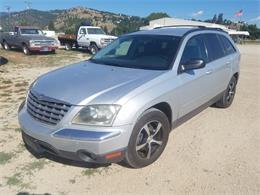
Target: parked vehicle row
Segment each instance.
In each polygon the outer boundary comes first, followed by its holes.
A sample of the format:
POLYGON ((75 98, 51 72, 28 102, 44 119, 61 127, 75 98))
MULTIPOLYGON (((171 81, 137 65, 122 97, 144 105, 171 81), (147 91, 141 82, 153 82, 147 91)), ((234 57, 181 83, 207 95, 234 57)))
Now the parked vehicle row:
MULTIPOLYGON (((240 52, 228 34, 221 30, 209 28, 186 26, 188 27, 166 27, 145 31, 141 31, 125 35, 118 38, 87 61, 64 67, 41 76, 31 85, 25 102, 20 106, 18 116, 22 132, 22 137, 28 149, 39 155, 51 154, 57 157, 83 162, 107 163, 123 161, 131 167, 140 168, 151 164, 158 159, 166 147, 170 131, 207 107, 213 105, 220 108, 227 108, 232 104, 236 91, 236 87, 239 77, 240 52)), ((81 29, 89 30, 84 27, 79 30, 78 36, 87 34, 81 29)))
POLYGON ((0 33, 0 43, 5 50, 9 50, 13 47, 21 49, 25 55, 29 55, 33 52, 50 52, 55 53, 55 50, 58 48, 59 44, 65 47, 66 50, 71 50, 73 47, 78 48, 85 48, 89 50, 92 54, 96 54, 98 50, 105 47, 118 37, 106 35, 104 31, 99 27, 89 26, 80 26, 75 34, 69 34, 59 35, 58 38, 59 42, 53 38, 45 36, 43 32, 38 28, 32 27, 18 26, 14 28, 14 32, 0 33))

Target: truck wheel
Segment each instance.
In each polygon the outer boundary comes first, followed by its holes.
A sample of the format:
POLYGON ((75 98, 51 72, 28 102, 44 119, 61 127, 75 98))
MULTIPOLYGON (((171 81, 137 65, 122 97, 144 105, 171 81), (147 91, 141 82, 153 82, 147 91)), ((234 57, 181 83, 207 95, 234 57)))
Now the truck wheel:
POLYGON ((229 107, 232 103, 236 92, 236 89, 237 79, 233 76, 231 79, 225 92, 221 99, 217 102, 216 102, 215 106, 219 108, 225 108, 229 107))
POLYGON ((65 46, 65 50, 69 51, 70 50, 72 49, 72 45, 68 43, 66 43, 65 46))
POLYGON ((3 48, 6 50, 10 50, 10 47, 6 41, 3 43, 3 48))
POLYGON ((92 55, 95 55, 98 51, 98 46, 97 48, 96 44, 92 43, 89 48, 90 51, 92 55))
POLYGON ((125 156, 124 162, 128 165, 133 168, 141 168, 149 165, 156 161, 160 156, 164 150, 167 143, 170 130, 170 125, 167 117, 164 113, 157 109, 151 108, 143 113, 135 125, 129 142, 125 156))
POLYGON ((28 47, 26 47, 28 46, 24 44, 22 48, 24 54, 26 55, 30 55, 31 53, 28 47))

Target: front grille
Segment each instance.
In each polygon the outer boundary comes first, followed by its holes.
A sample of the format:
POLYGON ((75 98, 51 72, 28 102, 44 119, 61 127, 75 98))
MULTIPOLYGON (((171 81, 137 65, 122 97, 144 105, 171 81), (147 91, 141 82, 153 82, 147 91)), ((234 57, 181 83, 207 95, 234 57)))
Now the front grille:
POLYGON ((107 44, 111 43, 111 42, 115 40, 113 39, 104 39, 104 42, 107 44))
POLYGON ((63 118, 70 108, 71 106, 70 104, 66 103, 56 100, 46 97, 44 97, 40 96, 35 93, 29 92, 27 100, 27 110, 30 115, 35 119, 41 122, 53 125, 55 125, 63 118))
POLYGON ((44 40, 37 40, 39 41, 35 41, 33 42, 35 46, 51 46, 55 45, 55 42, 51 40, 50 41, 44 40))

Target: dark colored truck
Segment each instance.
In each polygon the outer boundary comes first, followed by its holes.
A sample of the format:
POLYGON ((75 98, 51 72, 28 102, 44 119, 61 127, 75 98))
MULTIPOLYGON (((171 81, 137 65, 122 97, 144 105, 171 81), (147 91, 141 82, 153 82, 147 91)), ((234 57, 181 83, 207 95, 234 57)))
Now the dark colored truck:
POLYGON ((47 37, 44 34, 39 28, 33 27, 32 27, 19 26, 15 27, 14 32, 5 33, 1 33, 0 36, 0 42, 4 50, 9 50, 13 47, 22 49, 22 50, 25 55, 30 55, 32 51, 33 52, 50 52, 55 53, 55 51, 58 47, 58 41, 53 38, 47 37))

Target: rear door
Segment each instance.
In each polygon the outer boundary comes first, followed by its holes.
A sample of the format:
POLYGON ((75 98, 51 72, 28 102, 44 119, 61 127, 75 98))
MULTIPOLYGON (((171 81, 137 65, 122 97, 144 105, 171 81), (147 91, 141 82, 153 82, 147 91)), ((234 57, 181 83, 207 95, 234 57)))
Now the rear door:
POLYGON ((208 59, 206 47, 204 42, 204 38, 203 34, 199 34, 201 35, 196 35, 189 39, 184 49, 180 62, 179 67, 184 63, 192 59, 202 59, 205 61, 206 65, 204 68, 191 70, 184 72, 178 74, 177 76, 179 84, 178 92, 177 92, 180 96, 180 103, 179 118, 189 113, 202 105, 206 103, 212 98, 210 89, 213 85, 213 83, 210 75, 211 67, 208 66, 208 59))
POLYGON ((219 35, 215 33, 207 33, 209 34, 205 34, 204 39, 208 55, 209 60, 207 65, 209 70, 208 71, 209 76, 210 74, 211 80, 211 84, 212 84, 208 90, 209 90, 212 97, 216 96, 225 90, 228 84, 230 78, 231 70, 231 64, 233 60, 232 55, 226 55, 226 53, 224 47, 222 43, 219 35))

